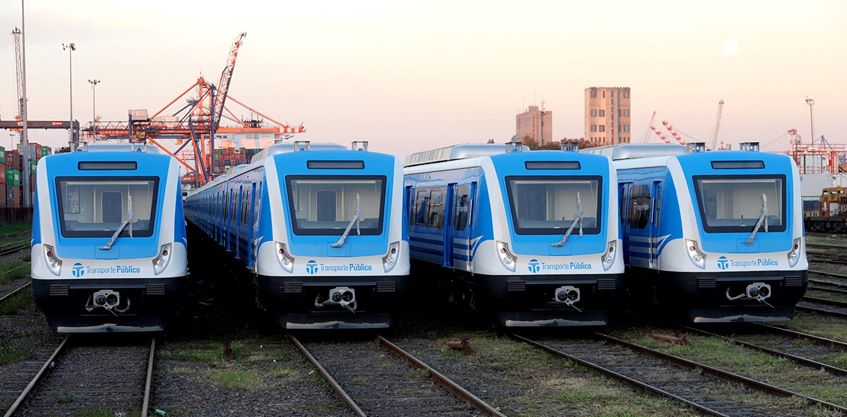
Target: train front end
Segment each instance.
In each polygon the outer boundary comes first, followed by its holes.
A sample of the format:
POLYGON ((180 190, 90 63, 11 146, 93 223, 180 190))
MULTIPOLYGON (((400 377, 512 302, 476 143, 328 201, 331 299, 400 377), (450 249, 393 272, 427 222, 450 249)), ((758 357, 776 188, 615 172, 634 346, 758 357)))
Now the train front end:
POLYGON ((792 319, 795 305, 806 291, 808 262, 806 257, 798 171, 790 157, 783 155, 744 151, 695 153, 677 156, 678 164, 670 164, 671 173, 683 179, 679 192, 682 238, 671 240, 661 258, 666 301, 675 299, 687 310, 688 320, 698 323, 721 322, 766 322, 792 319))
POLYGON ((265 307, 279 312, 281 326, 288 329, 339 329, 388 328, 392 321, 392 311, 398 304, 404 292, 409 271, 409 248, 402 224, 402 166, 393 156, 365 151, 367 145, 361 144, 359 150, 310 148, 308 144, 297 144, 292 151, 274 155, 265 162, 269 199, 261 214, 257 262, 258 288, 265 307))
POLYGON ((32 292, 35 302, 44 313, 51 329, 60 333, 123 332, 161 331, 176 307, 183 292, 187 274, 186 243, 178 165, 174 159, 143 147, 127 145, 92 145, 75 152, 48 156, 39 161, 37 169, 37 193, 34 206, 31 257, 32 292))

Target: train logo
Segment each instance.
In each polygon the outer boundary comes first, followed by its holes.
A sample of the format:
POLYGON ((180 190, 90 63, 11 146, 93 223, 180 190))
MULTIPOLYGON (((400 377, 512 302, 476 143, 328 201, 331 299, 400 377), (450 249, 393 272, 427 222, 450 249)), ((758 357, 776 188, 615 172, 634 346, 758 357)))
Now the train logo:
POLYGON ((541 271, 541 266, 537 259, 531 259, 528 264, 528 268, 529 272, 533 273, 537 273, 541 271))
POLYGON ((717 267, 721 270, 726 270, 728 269, 730 264, 728 259, 724 256, 722 256, 718 258, 717 263, 717 267))
POLYGON ((85 274, 84 268, 82 264, 77 262, 73 266, 71 271, 73 276, 76 277, 81 277, 85 274))
POLYGON ((309 260, 307 264, 306 265, 306 272, 311 275, 313 275, 317 273, 319 268, 318 269, 318 265, 315 260, 309 260))

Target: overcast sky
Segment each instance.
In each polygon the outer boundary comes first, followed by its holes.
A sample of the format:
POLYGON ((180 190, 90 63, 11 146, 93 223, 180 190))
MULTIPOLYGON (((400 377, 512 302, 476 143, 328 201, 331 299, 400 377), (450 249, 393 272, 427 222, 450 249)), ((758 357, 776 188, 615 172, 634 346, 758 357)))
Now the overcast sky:
MULTIPOLYGON (((216 83, 233 39, 240 31, 247 31, 230 89, 231 95, 280 120, 308 127, 303 139, 340 141, 369 139, 372 149, 405 155, 413 151, 455 143, 508 139, 515 131, 515 114, 530 104, 543 102, 553 113, 554 138, 583 136, 583 89, 589 86, 631 86, 633 142, 641 142, 653 111, 687 135, 711 137, 719 99, 726 100, 720 138, 730 143, 756 139, 772 150, 787 149, 786 129, 795 128, 808 137, 809 117, 805 96, 815 98, 816 133, 834 142, 847 143, 844 109, 847 96, 847 9, 846 1, 602 1, 508 1, 313 1, 305 2, 211 1, 49 1, 27 2, 27 55, 29 110, 31 119, 66 119, 68 115, 68 53, 62 51, 61 42, 74 42, 74 115, 84 123, 92 119, 90 77, 103 80, 97 88, 97 112, 106 120, 125 120, 128 108, 159 109, 203 74, 216 83)), ((15 70, 11 30, 20 24, 20 0, 0 0, 0 29, 8 34, 0 39, 0 119, 15 116, 15 70)), ((67 141, 65 133, 34 131, 30 139, 54 146, 67 141)), ((9 132, 0 132, 0 144, 9 146, 9 132)))

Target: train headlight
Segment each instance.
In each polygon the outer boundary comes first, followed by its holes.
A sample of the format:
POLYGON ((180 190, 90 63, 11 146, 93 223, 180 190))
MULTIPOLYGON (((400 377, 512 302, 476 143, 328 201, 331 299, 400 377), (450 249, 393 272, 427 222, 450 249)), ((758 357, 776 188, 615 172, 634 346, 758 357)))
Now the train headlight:
POLYGON ((800 258, 801 250, 801 245, 802 241, 801 238, 795 238, 793 242, 791 250, 787 254, 789 265, 790 267, 794 267, 798 262, 800 258))
POLYGON ((172 243, 167 243, 162 245, 157 256, 152 261, 154 268, 154 274, 158 275, 164 271, 168 265, 171 258, 172 247, 172 243))
POLYGON ((50 245, 42 245, 44 257, 47 265, 51 272, 55 275, 60 275, 61 271, 62 262, 56 255, 54 247, 50 245))
POLYGON ((601 258, 602 264, 604 271, 608 270, 614 263, 616 256, 616 240, 608 242, 605 254, 601 258))
POLYGON ((294 263, 295 259, 288 252, 285 243, 275 242, 275 249, 278 260, 283 269, 288 272, 292 274, 294 267, 294 263))
POLYGON ((394 267, 399 257, 400 245, 400 241, 390 243, 388 253, 382 258, 385 272, 391 271, 394 267))
POLYGON ((510 252, 508 244, 504 242, 498 241, 496 243, 497 252, 501 262, 507 269, 514 272, 516 269, 517 257, 510 252))
POLYGON ((699 249, 697 241, 688 239, 685 239, 686 250, 691 261, 697 266, 702 269, 705 269, 706 263, 706 255, 699 249))

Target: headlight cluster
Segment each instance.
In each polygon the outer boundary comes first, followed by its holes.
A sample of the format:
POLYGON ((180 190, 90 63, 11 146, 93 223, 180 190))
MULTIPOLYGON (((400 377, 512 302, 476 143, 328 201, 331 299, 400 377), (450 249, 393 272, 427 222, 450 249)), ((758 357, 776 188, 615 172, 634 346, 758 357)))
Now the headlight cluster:
POLYGON ((172 243, 168 243, 162 245, 158 254, 153 260, 154 272, 157 275, 163 272, 167 267, 171 258, 172 247, 172 243))
POLYGON ((616 240, 608 241, 607 247, 605 253, 601 256, 601 260, 604 271, 609 270, 614 263, 616 257, 616 240))
POLYGON ((47 265, 50 270, 53 274, 58 276, 61 272, 62 261, 56 256, 55 250, 53 246, 44 244, 46 245, 42 245, 44 257, 47 265))
POLYGON ((399 257, 400 245, 400 241, 390 243, 388 252, 382 259, 385 273, 391 271, 394 267, 399 257))
POLYGON ((288 253, 285 243, 275 242, 275 249, 278 260, 285 271, 292 273, 294 268, 294 264, 295 258, 288 253))
POLYGON ((705 269, 706 263, 706 255, 699 249, 697 241, 688 239, 685 239, 685 244, 687 253, 691 261, 697 266, 701 269, 705 269))
POLYGON ((517 257, 510 252, 508 244, 504 242, 498 241, 496 243, 497 252, 502 264, 509 270, 514 272, 516 269, 517 257))
POLYGON ((793 242, 791 250, 787 254, 789 265, 790 267, 794 267, 798 262, 801 254, 802 240, 801 238, 795 238, 793 242))

